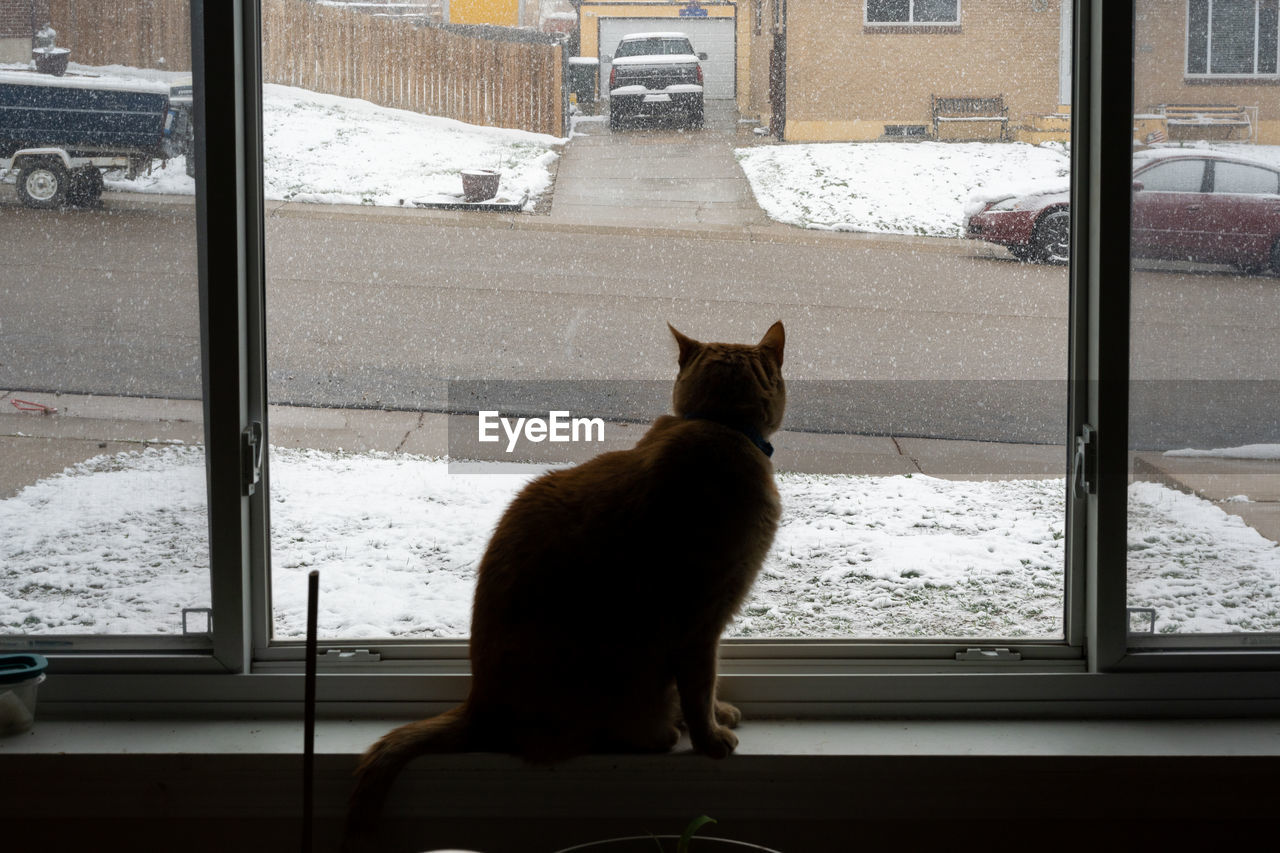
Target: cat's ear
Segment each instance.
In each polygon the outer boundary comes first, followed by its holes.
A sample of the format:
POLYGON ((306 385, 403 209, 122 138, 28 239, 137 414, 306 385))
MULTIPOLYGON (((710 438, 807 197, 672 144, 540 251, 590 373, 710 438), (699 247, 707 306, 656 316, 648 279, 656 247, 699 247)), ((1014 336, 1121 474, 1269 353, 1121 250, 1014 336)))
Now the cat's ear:
POLYGON ((758 347, 772 354, 780 367, 783 362, 783 353, 785 341, 785 334, 784 327, 781 321, 776 321, 769 329, 759 343, 758 347))
POLYGON ((668 323, 668 327, 673 335, 678 345, 679 350, 678 359, 678 366, 683 368, 692 356, 701 350, 703 344, 680 333, 675 327, 668 323))

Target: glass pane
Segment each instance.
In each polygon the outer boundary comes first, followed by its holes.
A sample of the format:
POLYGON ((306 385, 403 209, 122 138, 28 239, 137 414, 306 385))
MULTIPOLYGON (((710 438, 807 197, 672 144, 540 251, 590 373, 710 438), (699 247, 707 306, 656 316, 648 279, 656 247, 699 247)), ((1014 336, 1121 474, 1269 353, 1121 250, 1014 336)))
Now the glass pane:
MULTIPOLYGON (((299 639, 307 571, 321 570, 321 633, 328 638, 466 637, 477 564, 503 511, 524 482, 547 467, 633 447, 654 419, 670 411, 678 348, 666 323, 697 339, 755 345, 779 317, 786 325, 787 412, 772 457, 784 512, 776 538, 730 637, 1063 638, 1070 106, 1060 101, 1062 60, 1070 55, 1070 17, 1005 9, 958 32, 896 32, 792 5, 785 32, 752 23, 775 20, 771 4, 707 6, 707 19, 679 17, 680 7, 643 9, 584 2, 567 44, 529 31, 475 30, 369 15, 366 7, 274 1, 264 5, 269 397, 271 402, 272 636, 299 639), (631 53, 618 47, 629 34, 684 32, 703 60, 631 53), (558 414, 602 423, 604 440, 555 440, 558 414), (497 171, 497 183, 468 198, 468 172, 497 171)), ((906 20, 909 4, 868 3, 870 18, 906 20)), ((618 551, 617 561, 671 534, 656 528, 618 551)), ((916 3, 932 17, 956 16, 957 3, 916 3)), ((563 518, 546 524, 548 539, 570 536, 563 518)))
POLYGON ((1275 74, 1277 70, 1277 62, 1280 57, 1278 53, 1278 39, 1280 39, 1280 2, 1276 0, 1261 0, 1259 7, 1258 63, 1257 74, 1275 74))
POLYGON ((910 22, 911 0, 867 0, 867 21, 872 22, 910 22))
POLYGON ((1212 11, 1210 48, 1211 60, 1211 72, 1217 74, 1253 74, 1255 69, 1256 0, 1214 0, 1212 11))
POLYGON ((1202 74, 1207 72, 1208 66, 1209 16, 1210 0, 1188 0, 1189 18, 1187 29, 1187 74, 1202 74))
MULTIPOLYGON (((1202 190, 1205 170, 1205 160, 1187 157, 1165 162, 1156 162, 1138 172, 1138 178, 1147 192, 1197 193, 1202 190)), ((1140 163, 1144 158, 1138 157, 1140 163)))
POLYGON ((914 11, 914 21, 919 22, 958 22, 958 0, 916 0, 914 11))
MULTIPOLYGON (((1127 595, 1131 641, 1136 645, 1267 645, 1280 638, 1280 470, 1280 372, 1272 359, 1257 356, 1272 349, 1280 331, 1280 290, 1274 286, 1280 255, 1274 207, 1280 175, 1280 94, 1269 86, 1232 86, 1231 101, 1257 106, 1256 118, 1232 126, 1230 106, 1180 123, 1151 124, 1156 105, 1204 102, 1201 90, 1162 70, 1159 50, 1137 53, 1135 96, 1139 142, 1134 159, 1133 216, 1130 370, 1130 470, 1127 595), (1191 192, 1200 182, 1203 163, 1208 163, 1212 192, 1191 192)), ((1215 70, 1219 44, 1240 6, 1247 6, 1251 31, 1253 5, 1218 2, 1213 4, 1215 70)), ((1181 25, 1139 15, 1137 45, 1157 43, 1163 28, 1181 25)))
POLYGON ((190 632, 207 632, 210 598, 193 178, 191 174, 191 39, 187 3, 131 5, 127 13, 116 6, 51 4, 49 21, 19 15, 15 39, 0 39, 0 175, 0 241, 5 246, 0 276, 0 587, 0 649, 69 633, 78 644, 92 635, 179 635, 190 632))
POLYGON ((1214 190, 1218 193, 1258 194, 1276 195, 1280 188, 1277 182, 1278 172, 1269 169, 1245 165, 1228 161, 1216 163, 1214 173, 1214 190))

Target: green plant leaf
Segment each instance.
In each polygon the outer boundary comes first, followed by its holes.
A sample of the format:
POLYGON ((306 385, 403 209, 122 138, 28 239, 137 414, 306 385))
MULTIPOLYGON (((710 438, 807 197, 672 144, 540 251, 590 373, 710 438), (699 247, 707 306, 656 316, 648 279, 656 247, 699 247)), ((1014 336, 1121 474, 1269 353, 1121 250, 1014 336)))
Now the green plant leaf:
POLYGON ((716 823, 716 820, 706 815, 701 815, 691 821, 682 834, 677 845, 677 853, 688 853, 689 846, 692 838, 697 831, 703 826, 709 823, 716 823))

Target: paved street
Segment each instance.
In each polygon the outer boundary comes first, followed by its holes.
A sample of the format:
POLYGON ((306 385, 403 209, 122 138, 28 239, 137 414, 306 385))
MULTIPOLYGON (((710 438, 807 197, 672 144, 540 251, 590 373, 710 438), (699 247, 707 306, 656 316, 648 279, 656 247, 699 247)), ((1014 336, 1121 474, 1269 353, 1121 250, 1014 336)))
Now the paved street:
MULTIPOLYGON (((611 132, 603 121, 583 121, 558 166, 554 194, 534 215, 268 203, 267 212, 269 396, 276 403, 440 411, 486 405, 528 413, 563 407, 582 413, 646 420, 666 409, 674 357, 666 322, 702 339, 755 340, 775 318, 787 322, 788 427, 814 432, 938 437, 1052 444, 1064 441, 1068 294, 1065 268, 1018 264, 993 247, 962 240, 809 231, 770 222, 759 211, 732 152, 759 140, 726 102, 709 104, 707 129, 641 128, 611 132), (458 378, 520 380, 476 394, 447 381, 458 378)), ((194 399, 200 394, 192 200, 108 194, 104 210, 31 211, 15 206, 7 189, 0 197, 0 233, 7 251, 0 291, 0 388, 194 399)), ((1136 387, 1135 438, 1142 447, 1209 446, 1275 440, 1277 387, 1258 384, 1280 379, 1273 353, 1280 316, 1280 279, 1152 268, 1135 276, 1133 374, 1150 382, 1136 387)))

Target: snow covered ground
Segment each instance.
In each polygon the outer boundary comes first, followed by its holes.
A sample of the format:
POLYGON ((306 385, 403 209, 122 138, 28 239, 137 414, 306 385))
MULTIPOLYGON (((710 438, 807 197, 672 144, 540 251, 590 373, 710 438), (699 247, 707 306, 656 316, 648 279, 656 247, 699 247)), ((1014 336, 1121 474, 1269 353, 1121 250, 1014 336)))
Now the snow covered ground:
MULTIPOLYGON (((1058 637, 1062 632, 1064 481, 955 482, 918 476, 823 476, 783 473, 778 478, 784 505, 784 521, 751 598, 729 633, 738 637, 1058 637)), ((324 637, 464 637, 467 633, 475 567, 502 509, 520 486, 543 468, 529 466, 522 474, 458 475, 441 460, 399 455, 276 450, 272 454, 273 602, 277 635, 297 638, 304 630, 306 574, 321 571, 320 628, 324 637)), ((203 454, 199 447, 171 446, 91 459, 0 502, 0 633, 176 633, 183 607, 209 606, 203 454)), ((1157 630, 1191 632, 1280 630, 1280 547, 1208 502, 1144 482, 1131 488, 1130 567, 1132 605, 1157 608, 1157 630)))
MULTIPOLYGON (((460 202, 462 169, 499 169, 502 174, 497 197, 510 201, 525 199, 527 210, 551 187, 551 165, 557 158, 565 139, 517 130, 485 127, 375 105, 366 101, 271 84, 264 86, 264 191, 267 199, 324 203, 407 206, 415 202, 460 202)), ((108 189, 143 193, 194 194, 194 180, 186 174, 185 158, 177 158, 132 181, 118 175, 106 177, 108 189)), ((170 84, 190 74, 112 66, 96 67, 71 65, 71 72, 99 75, 101 82, 170 84)))
MULTIPOLYGON (((567 139, 514 130, 484 127, 375 105, 365 101, 270 84, 264 87, 264 188, 267 199, 325 203, 406 206, 416 202, 458 201, 461 169, 496 168, 503 172, 498 197, 512 201, 526 198, 527 211, 552 188, 551 167, 567 139)), ((807 228, 947 237, 962 237, 966 216, 991 199, 1010 194, 1059 191, 1069 187, 1069 154, 1061 144, 911 142, 756 145, 735 153, 761 208, 774 220, 807 228)), ((138 179, 107 178, 110 189, 146 193, 193 194, 194 186, 180 157, 138 179)), ((104 81, 169 85, 188 74, 118 66, 94 67, 71 64, 72 72, 102 75, 104 81)), ((1199 146, 1280 164, 1280 146, 1197 142, 1199 146)), ((575 117, 575 121, 601 120, 597 117, 575 117)), ((0 70, 26 67, 0 64, 0 70)))
MULTIPOLYGON (((1070 168, 1069 152, 1060 144, 918 142, 914 143, 834 143, 756 146, 735 152, 763 211, 773 220, 806 228, 961 238, 967 217, 989 201, 1004 196, 1069 190, 1070 168)), ((1191 146, 1222 151, 1280 166, 1280 147, 1232 143, 1197 143, 1191 146)))

